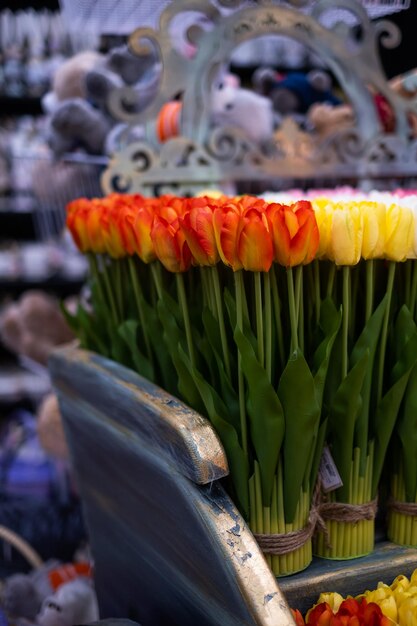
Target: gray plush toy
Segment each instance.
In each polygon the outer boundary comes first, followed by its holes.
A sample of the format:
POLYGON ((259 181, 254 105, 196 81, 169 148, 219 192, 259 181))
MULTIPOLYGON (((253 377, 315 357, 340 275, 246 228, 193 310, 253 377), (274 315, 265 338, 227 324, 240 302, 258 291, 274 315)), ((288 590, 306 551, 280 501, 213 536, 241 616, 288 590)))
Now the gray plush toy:
MULTIPOLYGON (((104 155, 106 148, 111 150, 111 142, 106 144, 107 137, 116 124, 108 106, 110 93, 114 90, 129 86, 133 88, 137 95, 134 102, 130 103, 130 111, 138 112, 144 109, 154 97, 158 88, 160 65, 154 53, 150 51, 139 56, 133 55, 126 45, 112 50, 107 56, 99 55, 88 65, 81 54, 79 67, 80 75, 76 81, 73 75, 77 75, 77 56, 70 60, 71 80, 67 79, 64 98, 60 92, 48 95, 44 100, 44 106, 50 115, 48 137, 48 142, 55 156, 60 158, 64 153, 80 150, 89 154, 104 155), (74 85, 74 93, 68 88, 68 84, 74 85)), ((54 85, 63 90, 63 81, 59 79, 61 73, 68 74, 67 61, 58 71, 54 85)))

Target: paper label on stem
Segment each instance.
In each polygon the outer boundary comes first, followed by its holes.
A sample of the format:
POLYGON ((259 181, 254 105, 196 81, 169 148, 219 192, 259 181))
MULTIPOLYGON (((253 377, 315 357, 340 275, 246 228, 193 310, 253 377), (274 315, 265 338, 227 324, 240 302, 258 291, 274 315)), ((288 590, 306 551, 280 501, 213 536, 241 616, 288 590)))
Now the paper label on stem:
POLYGON ((340 476, 328 446, 324 446, 320 463, 319 474, 321 481, 323 491, 327 493, 341 487, 343 483, 340 476))

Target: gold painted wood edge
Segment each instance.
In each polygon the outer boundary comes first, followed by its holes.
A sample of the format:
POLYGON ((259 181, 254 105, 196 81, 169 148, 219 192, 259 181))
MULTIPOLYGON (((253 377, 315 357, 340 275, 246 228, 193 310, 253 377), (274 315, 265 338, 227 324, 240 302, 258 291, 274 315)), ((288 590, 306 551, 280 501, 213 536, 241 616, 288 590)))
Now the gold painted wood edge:
MULTIPOLYGON (((226 455, 218 437, 208 420, 159 387, 143 378, 133 371, 108 360, 94 353, 81 349, 77 345, 70 344, 54 351, 50 358, 49 364, 55 388, 68 394, 68 386, 71 387, 71 372, 78 364, 101 376, 111 376, 115 385, 124 390, 139 404, 145 404, 162 424, 172 430, 180 444, 177 451, 188 457, 182 467, 183 472, 192 480, 200 484, 205 484, 228 475, 229 471, 226 455), (190 461, 193 471, 189 471, 190 461), (64 368, 68 375, 62 373, 64 368)), ((174 455, 174 451, 166 447, 166 453, 174 455)), ((158 439, 158 432, 152 433, 153 439, 158 439)), ((163 446, 165 442, 160 438, 159 445, 163 446)))

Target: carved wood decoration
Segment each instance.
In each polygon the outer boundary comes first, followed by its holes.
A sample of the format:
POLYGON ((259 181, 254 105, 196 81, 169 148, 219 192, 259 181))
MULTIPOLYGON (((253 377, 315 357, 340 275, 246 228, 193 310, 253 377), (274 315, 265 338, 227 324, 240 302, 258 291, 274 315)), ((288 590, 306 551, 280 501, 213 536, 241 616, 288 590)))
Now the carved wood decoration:
POLYGON ((161 15, 158 31, 144 28, 135 30, 129 39, 132 52, 140 55, 146 45, 155 47, 163 65, 158 93, 147 109, 138 114, 132 113, 132 104, 138 96, 131 87, 126 87, 112 92, 109 105, 115 117, 131 126, 142 125, 145 130, 145 139, 127 145, 115 154, 102 178, 104 192, 114 191, 139 192, 148 195, 172 191, 184 194, 224 181, 290 179, 329 179, 417 176, 417 141, 410 139, 408 115, 417 112, 417 101, 405 99, 392 90, 386 81, 378 55, 378 41, 385 47, 395 47, 401 41, 397 26, 385 20, 371 22, 364 8, 355 0, 318 0, 308 13, 299 9, 305 2, 297 0, 261 0, 253 5, 237 0, 223 0, 217 4, 235 9, 226 15, 208 0, 177 0, 169 5, 161 15), (264 151, 236 128, 210 127, 210 92, 219 72, 229 61, 234 49, 251 38, 272 34, 290 37, 304 44, 323 59, 342 87, 355 112, 356 126, 351 129, 341 130, 319 142, 311 135, 309 150, 297 149, 297 143, 288 151, 288 143, 278 137, 272 149, 264 151), (195 11, 206 17, 213 27, 209 30, 189 29, 188 36, 198 47, 193 58, 185 58, 173 48, 170 36, 170 25, 183 11, 195 11), (182 93, 181 136, 160 144, 156 138, 155 123, 162 106, 182 93), (387 101, 395 114, 395 130, 389 134, 383 134, 372 95, 379 92, 387 101), (321 25, 321 19, 333 9, 343 9, 352 14, 359 29, 338 21, 331 27, 321 25))

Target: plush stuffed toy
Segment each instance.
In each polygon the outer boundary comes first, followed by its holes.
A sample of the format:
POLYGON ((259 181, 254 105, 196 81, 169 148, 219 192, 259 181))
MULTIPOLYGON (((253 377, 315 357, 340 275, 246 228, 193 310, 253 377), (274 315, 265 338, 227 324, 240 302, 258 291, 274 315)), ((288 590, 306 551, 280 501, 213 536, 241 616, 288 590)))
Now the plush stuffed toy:
POLYGON ((308 128, 313 131, 315 137, 320 141, 325 139, 337 131, 344 130, 354 127, 355 123, 355 115, 351 106, 346 104, 335 106, 328 104, 315 104, 310 109, 307 116, 308 128))
MULTIPOLYGON (((212 127, 228 127, 241 129, 250 140, 261 146, 266 146, 272 139, 274 128, 279 125, 279 121, 273 111, 271 101, 267 98, 249 90, 241 88, 239 78, 228 73, 214 83, 211 95, 211 110, 210 121, 212 127)), ((180 102, 169 102, 162 108, 157 120, 157 134, 159 141, 163 142, 172 137, 178 136, 180 132, 180 119, 182 107, 180 102)))
MULTIPOLYGON (((8 305, 0 316, 0 336, 4 344, 12 351, 19 355, 28 357, 35 361, 45 365, 52 349, 56 346, 71 341, 74 337, 63 316, 56 299, 42 292, 34 291, 27 291, 18 302, 8 305)), ((57 459, 68 461, 68 451, 57 399, 54 394, 49 394, 44 400, 38 411, 37 428, 38 437, 43 448, 48 454, 57 459)))
POLYGON ((232 75, 227 75, 215 83, 211 97, 211 120, 212 126, 223 126, 240 128, 244 131, 246 136, 254 142, 262 145, 270 141, 275 127, 279 123, 274 113, 271 101, 267 98, 252 91, 241 87, 238 78, 232 75))
POLYGON ((76 578, 76 579, 61 585, 55 593, 44 600, 42 608, 36 619, 37 626, 64 626, 85 625, 99 618, 97 600, 92 584, 86 578, 76 578))
POLYGON ((134 112, 143 110, 153 98, 157 90, 159 80, 160 66, 154 53, 150 51, 138 56, 132 54, 126 45, 111 51, 107 56, 101 55, 86 56, 82 53, 65 62, 58 70, 53 83, 54 89, 53 94, 48 94, 44 99, 44 107, 50 116, 49 123, 48 142, 54 154, 58 157, 68 152, 78 150, 97 155, 104 154, 107 136, 116 123, 108 108, 109 95, 113 90, 127 86, 133 87, 137 97, 129 109, 134 112))
POLYGON ((26 356, 40 363, 45 365, 53 347, 69 341, 75 337, 67 324, 62 314, 57 300, 44 292, 32 290, 23 294, 18 302, 8 305, 0 316, 0 336, 5 345, 12 351, 20 355, 26 356))
POLYGON ((14 574, 4 581, 1 600, 5 611, 12 619, 21 618, 34 621, 48 598, 54 597, 60 588, 69 582, 80 580, 91 589, 92 566, 87 562, 83 562, 68 564, 63 564, 56 561, 50 561, 28 574, 14 574))
POLYGON ((292 114, 299 122, 303 120, 311 106, 317 103, 327 103, 337 106, 341 101, 333 94, 331 79, 327 73, 321 70, 313 70, 307 73, 297 72, 291 72, 287 74, 279 74, 273 68, 261 67, 256 70, 252 78, 254 89, 259 93, 271 99, 275 113, 287 116, 292 114))

